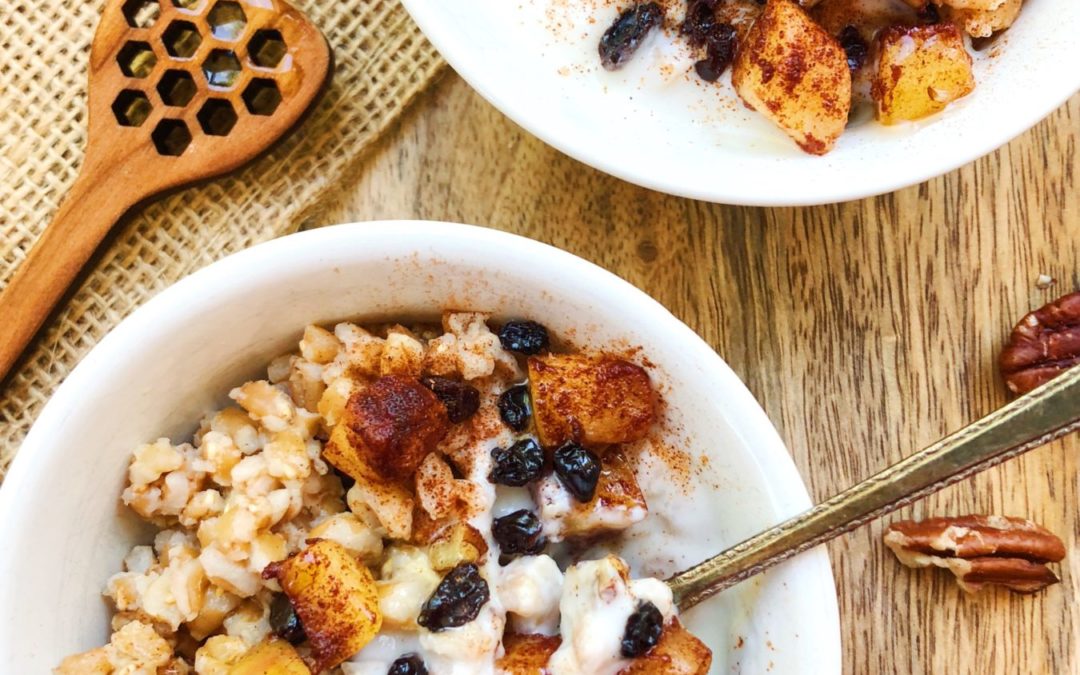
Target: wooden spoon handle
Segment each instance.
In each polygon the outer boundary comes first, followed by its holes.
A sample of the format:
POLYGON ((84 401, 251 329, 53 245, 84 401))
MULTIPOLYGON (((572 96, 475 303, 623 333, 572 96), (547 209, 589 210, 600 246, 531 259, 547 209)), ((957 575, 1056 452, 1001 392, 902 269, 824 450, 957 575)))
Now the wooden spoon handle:
POLYGON ((87 173, 84 169, 54 218, 0 296, 0 316, 3 320, 0 330, 0 382, 4 378, 114 224, 134 202, 128 189, 111 187, 97 172, 87 173))

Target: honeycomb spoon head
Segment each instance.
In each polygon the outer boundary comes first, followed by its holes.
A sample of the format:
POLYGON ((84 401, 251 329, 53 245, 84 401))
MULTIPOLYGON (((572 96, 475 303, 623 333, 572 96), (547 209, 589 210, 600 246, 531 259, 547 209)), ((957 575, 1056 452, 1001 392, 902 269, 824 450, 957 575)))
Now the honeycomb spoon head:
POLYGON ((320 32, 297 10, 282 0, 108 0, 91 48, 88 100, 88 135, 82 171, 62 205, 10 282, 0 292, 0 314, 6 321, 0 335, 0 383, 117 220, 133 206, 158 193, 233 170, 260 154, 294 127, 322 90, 331 70, 331 50, 320 32))
POLYGON ((119 179, 117 188, 137 190, 139 199, 154 193, 232 170, 257 156, 289 131, 316 99, 329 75, 332 55, 323 35, 304 15, 283 0, 110 0, 106 5, 91 50, 89 86, 89 128, 86 170, 106 172, 119 179))

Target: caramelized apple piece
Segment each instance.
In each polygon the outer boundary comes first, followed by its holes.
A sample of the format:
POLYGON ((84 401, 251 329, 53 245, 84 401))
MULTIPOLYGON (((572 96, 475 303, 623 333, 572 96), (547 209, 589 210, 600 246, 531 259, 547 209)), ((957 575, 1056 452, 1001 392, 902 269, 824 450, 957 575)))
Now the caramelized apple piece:
POLYGON ((445 571, 453 568, 463 563, 482 563, 487 554, 488 548, 486 541, 477 529, 465 522, 454 522, 440 528, 434 535, 428 546, 429 555, 434 569, 438 571, 445 571))
POLYGON ((623 530, 644 519, 648 512, 648 507, 632 466, 620 450, 611 450, 603 456, 601 472, 593 499, 584 503, 571 498, 559 480, 553 476, 546 477, 538 486, 536 495, 545 534, 553 543, 569 538, 580 538, 623 530))
POLYGON ((499 672, 509 675, 547 675, 545 667, 552 653, 557 649, 561 642, 561 637, 555 636, 512 634, 508 633, 503 637, 504 656, 497 661, 496 666, 499 672))
POLYGON ((960 30, 954 24, 934 24, 923 26, 907 27, 895 26, 881 32, 878 37, 879 64, 872 88, 872 95, 876 105, 876 116, 879 122, 888 125, 922 118, 940 111, 950 103, 970 93, 975 86, 971 58, 966 49, 960 30))
POLYGON ((530 395, 532 399, 534 420, 541 443, 548 448, 555 447, 571 440, 590 446, 624 443, 641 439, 645 436, 656 416, 657 397, 646 371, 638 365, 610 355, 557 354, 530 358, 528 362, 530 395))
POLYGON ((382 625, 377 587, 370 571, 362 565, 339 543, 321 539, 285 561, 270 564, 263 572, 264 578, 276 578, 293 605, 312 647, 315 671, 319 672, 336 666, 357 652, 375 637, 382 625))
POLYGON ((712 653, 708 647, 680 624, 679 619, 674 619, 664 627, 658 643, 644 655, 633 660, 629 666, 620 671, 619 675, 706 675, 711 665, 712 653))
POLYGON ((324 457, 332 464, 355 479, 364 474, 370 478, 377 476, 385 480, 405 481, 411 478, 420 464, 445 436, 449 428, 447 410, 432 391, 413 378, 392 375, 379 378, 350 396, 342 419, 333 431, 329 450, 324 448, 324 457))
POLYGON ((944 16, 950 21, 960 26, 972 37, 988 37, 1011 26, 1018 17, 1022 7, 1022 0, 1006 0, 994 9, 962 8, 945 7, 944 16))
POLYGON ((738 94, 746 104, 776 124, 807 153, 821 155, 830 151, 846 126, 851 103, 852 80, 845 52, 838 42, 791 0, 769 0, 763 11, 741 43, 732 69, 732 81, 738 94))
POLYGON ((270 639, 255 646, 249 651, 236 663, 229 668, 228 675, 310 675, 310 671, 293 647, 286 641, 279 639, 270 639))

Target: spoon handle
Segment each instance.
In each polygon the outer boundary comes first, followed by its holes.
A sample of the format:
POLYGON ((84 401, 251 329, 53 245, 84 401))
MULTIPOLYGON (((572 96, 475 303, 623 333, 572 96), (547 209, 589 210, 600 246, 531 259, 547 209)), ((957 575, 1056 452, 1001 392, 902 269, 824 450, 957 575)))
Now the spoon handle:
POLYGON ((137 199, 124 186, 108 185, 93 168, 85 167, 55 216, 8 284, 0 294, 0 315, 3 319, 3 328, 0 332, 0 382, 4 378, 114 224, 137 199))
POLYGON ((1080 367, 1076 367, 1043 386, 801 514, 757 535, 698 565, 676 575, 667 581, 681 610, 686 609, 793 556, 952 484, 1074 431, 1080 430, 1080 367))

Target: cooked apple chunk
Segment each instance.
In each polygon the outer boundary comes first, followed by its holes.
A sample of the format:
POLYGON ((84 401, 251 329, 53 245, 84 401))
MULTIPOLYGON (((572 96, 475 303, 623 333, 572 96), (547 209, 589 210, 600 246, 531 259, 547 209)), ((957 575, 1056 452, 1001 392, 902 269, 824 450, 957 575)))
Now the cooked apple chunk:
POLYGON ((312 647, 315 673, 333 668, 357 652, 375 637, 382 625, 377 587, 370 571, 362 565, 339 543, 321 539, 284 561, 266 566, 263 577, 277 579, 294 607, 312 647))
POLYGON ((486 541, 477 529, 467 523, 459 522, 452 522, 438 529, 434 534, 428 546, 429 556, 434 569, 441 572, 452 569, 463 563, 482 563, 487 554, 488 548, 486 541))
POLYGON ((537 432, 542 445, 551 449, 572 440, 588 447, 629 442, 641 439, 646 435, 656 416, 657 397, 646 371, 639 366, 623 359, 608 355, 556 354, 528 359, 529 388, 537 432))
POLYGON ((971 67, 972 61, 965 47, 962 35, 957 27, 951 24, 934 24, 914 27, 895 26, 882 31, 878 37, 879 65, 871 90, 876 108, 876 117, 883 125, 919 119, 941 111, 950 103, 970 93, 975 85, 971 67))
POLYGON ((546 665, 551 656, 561 643, 560 636, 549 636, 534 634, 527 635, 506 633, 502 642, 506 653, 498 660, 497 665, 498 672, 508 675, 547 675, 546 665))
POLYGON ((537 499, 544 528, 544 533, 550 541, 556 542, 569 538, 578 538, 594 536, 609 532, 621 531, 642 520, 647 516, 648 507, 631 465, 623 453, 618 450, 611 450, 603 458, 601 471, 593 499, 584 503, 575 500, 555 475, 545 478, 537 486, 537 499))
POLYGON ((678 619, 674 619, 663 628, 659 642, 644 655, 633 660, 628 667, 620 671, 619 675, 706 675, 709 671, 712 659, 712 652, 708 647, 681 625, 678 619))
POLYGON ((989 37, 994 33, 1010 27, 1019 15, 1022 7, 1022 0, 1006 0, 995 8, 991 9, 945 7, 945 17, 952 22, 961 26, 967 34, 973 37, 989 37))
POLYGON ((732 81, 738 94, 748 106, 774 122, 807 153, 819 155, 828 153, 844 130, 850 112, 852 83, 845 52, 836 40, 817 24, 792 0, 770 0, 740 46, 733 65, 732 81))
POLYGON ((445 436, 449 428, 447 410, 432 391, 415 379, 401 376, 384 376, 349 396, 342 419, 334 429, 323 455, 326 460, 355 479, 361 478, 408 481, 425 458, 445 436))
POLYGON ((250 650, 235 664, 229 668, 228 675, 310 675, 310 671, 295 649, 286 641, 279 639, 271 639, 258 644, 250 650))

